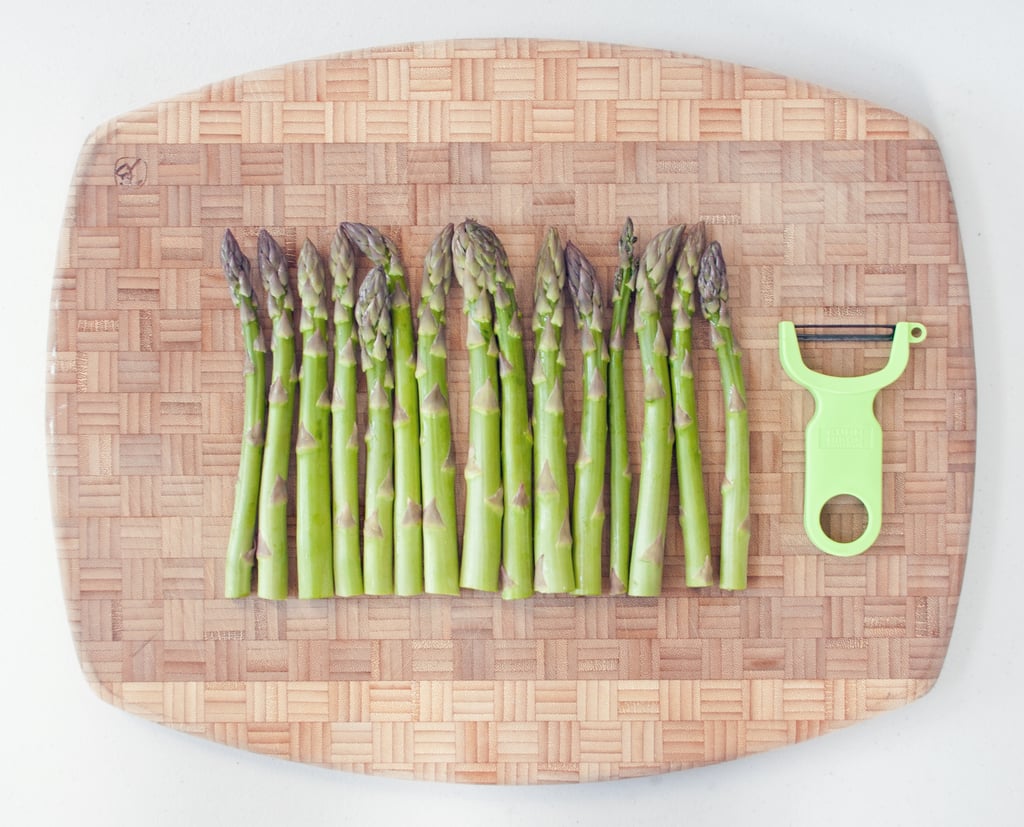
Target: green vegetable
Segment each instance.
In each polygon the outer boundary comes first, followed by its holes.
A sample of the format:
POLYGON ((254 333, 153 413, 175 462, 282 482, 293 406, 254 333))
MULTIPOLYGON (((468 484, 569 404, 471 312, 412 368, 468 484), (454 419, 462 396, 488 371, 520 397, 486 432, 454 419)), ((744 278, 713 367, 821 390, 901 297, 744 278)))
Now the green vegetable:
POLYGON ((395 464, 395 511, 394 520, 395 592, 401 596, 423 593, 422 494, 421 489, 419 399, 416 375, 417 359, 410 293, 403 262, 395 243, 376 229, 364 224, 345 222, 342 227, 352 242, 377 266, 382 268, 386 277, 390 297, 393 358, 394 396, 393 420, 395 464))
POLYGON ((458 530, 456 514, 455 466, 450 413, 447 371, 446 316, 447 295, 453 275, 452 251, 453 225, 449 224, 435 238, 425 258, 418 319, 417 370, 421 432, 420 438, 423 510, 423 563, 425 592, 432 594, 459 594, 458 530))
POLYGON ((359 484, 359 441, 357 419, 358 334, 354 320, 355 292, 355 254, 347 236, 339 225, 333 237, 329 257, 329 268, 332 285, 334 340, 334 371, 331 407, 331 474, 332 486, 334 587, 336 595, 349 596, 364 594, 361 564, 359 484))
POLYGON ((673 439, 673 424, 667 342, 661 325, 661 304, 668 280, 679 253, 683 227, 675 226, 661 232, 647 245, 638 273, 634 323, 639 343, 643 380, 644 415, 641 442, 641 464, 636 518, 630 565, 628 594, 641 596, 657 596, 661 590, 666 535, 673 439))
POLYGON ((314 245, 308 238, 302 246, 297 263, 297 286, 301 303, 300 328, 303 340, 299 388, 296 452, 296 551, 298 578, 298 594, 300 598, 324 598, 334 594, 329 438, 330 434, 330 398, 328 380, 328 296, 324 264, 314 245))
POLYGON ((749 538, 749 495, 750 483, 749 460, 749 425, 740 351, 732 329, 729 308, 726 266, 719 242, 713 240, 701 256, 698 280, 703 315, 711 324, 711 338, 719 363, 725 410, 725 476, 721 487, 722 515, 720 572, 720 588, 728 590, 746 589, 749 538))
POLYGON ((504 248, 491 228, 469 221, 467 226, 473 252, 489 275, 486 282, 492 294, 495 317, 495 332, 499 349, 499 370, 502 472, 504 498, 501 581, 502 595, 504 599, 521 599, 533 594, 533 559, 532 456, 533 439, 529 413, 522 317, 516 297, 514 281, 504 248))
POLYGON ((630 465, 624 371, 625 338, 639 264, 633 252, 636 240, 632 219, 627 219, 618 243, 619 265, 615 277, 609 347, 610 354, 608 391, 609 405, 610 473, 610 504, 609 551, 610 587, 612 594, 621 594, 627 590, 631 549, 631 532, 630 528, 632 475, 630 465))
POLYGON ((393 411, 393 380, 390 362, 391 332, 390 298, 384 268, 375 266, 360 287, 355 313, 361 347, 362 368, 366 376, 368 407, 366 442, 365 501, 363 528, 363 574, 365 590, 368 595, 394 594, 394 549, 395 447, 393 411))
POLYGON ((699 439, 692 351, 692 318, 696 309, 695 280, 706 241, 704 223, 687 226, 684 237, 682 253, 677 260, 672 299, 672 332, 670 358, 675 435, 677 477, 679 494, 679 520, 683 535, 686 584, 691 587, 711 586, 713 580, 708 513, 705 495, 701 449, 699 439))
POLYGON ((495 275, 473 241, 468 221, 456 226, 453 241, 454 274, 463 290, 469 372, 470 401, 467 460, 464 471, 466 488, 460 584, 465 588, 493 592, 498 590, 502 551, 502 519, 504 507, 501 461, 501 428, 499 398, 498 344, 494 331, 491 286, 495 275))
POLYGON ((534 532, 535 588, 542 593, 566 593, 576 589, 573 566, 570 503, 568 487, 567 450, 563 385, 564 357, 562 346, 565 270, 564 250, 556 230, 550 227, 538 255, 536 273, 533 329, 535 334, 535 349, 533 377, 534 483, 534 532))
POLYGON ((249 259, 243 254, 230 230, 226 229, 221 246, 221 258, 233 303, 240 313, 244 355, 244 401, 243 434, 233 511, 227 548, 225 568, 225 598, 245 597, 250 594, 255 551, 253 540, 256 527, 262 456, 265 436, 266 404, 266 389, 265 346, 253 298, 253 288, 249 259))
POLYGON ((265 229, 258 234, 258 263, 272 326, 271 346, 272 366, 268 399, 268 416, 259 495, 257 541, 257 591, 261 598, 283 600, 288 595, 289 549, 288 520, 289 490, 288 486, 297 377, 294 319, 295 299, 288 272, 288 262, 282 249, 265 229))
POLYGON ((604 302, 594 268, 579 249, 570 242, 565 249, 566 279, 580 338, 582 358, 583 394, 579 450, 575 465, 572 526, 576 593, 580 595, 596 595, 601 593, 602 585, 601 563, 605 514, 604 494, 608 425, 608 371, 609 355, 603 327, 604 302))

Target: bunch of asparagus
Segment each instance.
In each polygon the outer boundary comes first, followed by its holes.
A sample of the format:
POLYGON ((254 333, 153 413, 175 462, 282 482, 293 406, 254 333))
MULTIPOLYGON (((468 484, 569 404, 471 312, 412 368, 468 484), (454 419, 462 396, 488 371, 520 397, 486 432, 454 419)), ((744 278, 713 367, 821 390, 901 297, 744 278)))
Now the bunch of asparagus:
MULTIPOLYGON (((419 385, 438 378, 436 366, 419 381, 411 303, 402 261, 395 244, 374 228, 346 222, 337 228, 327 266, 310 240, 304 243, 295 265, 298 306, 288 277, 289 265, 279 245, 265 229, 259 233, 259 264, 272 326, 271 385, 266 391, 266 349, 254 298, 250 264, 230 230, 224 233, 221 256, 232 298, 240 313, 246 362, 244 434, 226 564, 225 596, 240 597, 250 594, 254 561, 258 561, 258 595, 274 600, 288 597, 289 463, 294 451, 295 556, 299 598, 364 594, 415 594, 424 591, 420 458, 419 385), (357 398, 359 352, 368 390, 366 488, 360 503, 357 398), (357 248, 374 264, 356 296, 355 284, 357 248), (333 306, 333 385, 330 376, 331 302, 333 306), (301 337, 301 358, 296 372, 296 327, 301 337)), ((442 474, 431 490, 430 527, 445 524, 441 535, 450 535, 455 526, 453 473, 442 474)), ((454 542, 439 549, 435 530, 426 544, 433 567, 430 589, 451 594, 456 588, 451 579, 458 551, 454 542)), ((443 263, 428 260, 428 284, 434 272, 441 283, 439 296, 423 296, 435 316, 434 345, 426 349, 435 364, 443 355, 443 300, 450 277, 445 274, 443 263)), ((447 409, 447 383, 424 393, 432 423, 447 409)), ((431 427, 424 453, 448 436, 441 449, 450 470, 450 425, 431 427)), ((449 243, 450 234, 439 237, 438 249, 449 243)), ((421 313, 424 342, 427 338, 425 315, 421 313)))
POLYGON ((286 255, 266 229, 258 234, 258 262, 271 330, 269 390, 266 348, 255 300, 250 264, 229 229, 224 235, 220 254, 233 301, 239 311, 245 356, 245 410, 236 497, 226 556, 225 595, 248 596, 255 563, 260 597, 287 598, 289 572, 288 515, 294 505, 297 594, 304 599, 365 594, 459 594, 461 588, 500 593, 509 600, 544 593, 602 594, 606 572, 611 594, 658 595, 662 587, 674 455, 687 586, 712 585, 712 557, 696 405, 692 326, 699 301, 718 358, 726 415, 725 479, 722 485, 721 589, 745 589, 749 535, 749 437, 742 366, 727 302, 726 266, 719 242, 707 243, 704 224, 670 226, 654 236, 638 257, 632 220, 623 226, 606 330, 607 307, 596 270, 580 249, 549 227, 538 252, 534 277, 532 367, 528 365, 523 318, 508 257, 495 231, 469 218, 438 233, 425 256, 418 309, 414 310, 402 255, 393 240, 370 225, 343 221, 333 235, 327 265, 309 239, 301 246, 293 290, 286 255), (455 454, 448 386, 447 297, 453 279, 462 287, 469 375, 468 433, 461 538, 459 533, 455 454), (631 310, 642 372, 643 404, 635 519, 625 383, 625 355, 631 310), (570 475, 564 384, 564 327, 567 302, 579 334, 581 403, 576 460, 570 475), (365 391, 364 471, 360 487, 359 366, 365 391), (671 289, 671 335, 666 336, 662 320, 665 293, 671 289), (370 270, 356 290, 357 254, 367 259, 370 270), (292 449, 295 457, 294 504, 288 481, 292 449))
MULTIPOLYGON (((704 224, 670 227, 654 237, 634 268, 624 256, 619 275, 637 270, 635 324, 642 366, 644 408, 638 500, 628 573, 628 595, 648 596, 661 594, 672 454, 675 445, 679 502, 679 518, 684 544, 685 584, 698 588, 712 584, 710 537, 698 428, 692 353, 692 321, 696 307, 695 294, 699 291, 702 313, 711 325, 711 338, 719 360, 726 410, 725 476, 722 486, 721 564, 720 589, 731 590, 746 589, 747 554, 749 538, 749 437, 741 359, 727 305, 726 267, 719 242, 706 245, 704 224), (672 283, 672 343, 667 342, 661 320, 663 294, 672 283)), ((631 227, 628 223, 619 249, 630 247, 631 227)), ((625 573, 613 570, 613 587, 625 573)))

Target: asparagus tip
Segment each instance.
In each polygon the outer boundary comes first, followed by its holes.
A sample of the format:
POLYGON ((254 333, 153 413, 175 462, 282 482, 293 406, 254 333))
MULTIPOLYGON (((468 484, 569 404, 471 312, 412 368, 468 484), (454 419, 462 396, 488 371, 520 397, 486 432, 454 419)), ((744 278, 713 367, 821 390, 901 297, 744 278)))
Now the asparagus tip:
POLYGON ((662 231, 649 242, 640 261, 637 288, 638 301, 634 310, 639 316, 656 312, 663 296, 671 273, 675 269, 681 247, 682 236, 684 229, 683 225, 675 225, 662 231))
POLYGON ((618 247, 620 259, 620 264, 624 264, 633 260, 633 250, 636 243, 637 239, 634 233, 634 225, 631 217, 627 217, 622 231, 619 238, 618 247))
POLYGON ((286 255, 274 237, 265 229, 260 229, 258 236, 258 265, 266 295, 268 310, 272 319, 278 319, 287 311, 293 309, 294 303, 288 275, 288 265, 286 255))
POLYGON ((691 273, 696 274, 699 268, 699 261, 705 250, 707 244, 705 223, 701 221, 687 226, 683 238, 683 256, 691 273))
POLYGON ((447 294, 453 274, 453 255, 452 248, 454 237, 455 224, 449 223, 440 231, 431 244, 424 259, 424 273, 421 285, 421 293, 424 300, 428 303, 438 294, 443 295, 447 294))
POLYGON ((556 227, 549 227, 546 233, 544 242, 538 253, 535 286, 535 297, 534 330, 542 330, 547 320, 553 318, 557 326, 561 327, 562 297, 566 277, 565 252, 556 227))
POLYGON ((355 274, 355 252, 352 244, 342 225, 339 225, 332 239, 329 256, 333 287, 333 297, 336 301, 343 295, 351 284, 355 274))
POLYGON ((600 313, 603 303, 599 284, 594 267, 579 248, 571 240, 565 246, 566 283, 578 325, 583 325, 600 313))
POLYGON ((697 283, 701 301, 702 312, 707 319, 713 322, 717 320, 723 309, 728 297, 728 291, 726 265, 720 244, 716 241, 712 241, 701 255, 697 283))
POLYGON ((390 343, 391 332, 390 327, 390 303, 385 272, 381 266, 375 266, 363 282, 360 288, 355 309, 355 315, 364 359, 369 359, 371 355, 379 357, 382 347, 385 352, 390 343))
POLYGON ((239 304, 243 296, 251 298, 251 267, 249 259, 242 251, 234 235, 230 229, 226 229, 221 243, 221 259, 225 276, 228 282, 235 305, 239 304))

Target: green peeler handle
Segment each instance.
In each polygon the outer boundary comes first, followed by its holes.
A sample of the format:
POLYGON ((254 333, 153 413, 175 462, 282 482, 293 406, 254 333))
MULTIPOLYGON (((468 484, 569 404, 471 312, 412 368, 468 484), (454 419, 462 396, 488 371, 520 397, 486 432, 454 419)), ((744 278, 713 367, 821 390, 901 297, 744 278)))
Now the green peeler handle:
POLYGON ((779 326, 780 359, 786 374, 812 394, 816 408, 805 433, 804 527, 809 538, 821 551, 838 556, 852 556, 864 552, 879 537, 882 521, 882 430, 873 410, 876 393, 899 378, 908 363, 910 344, 922 342, 926 336, 925 325, 914 322, 897 322, 888 363, 881 370, 864 376, 842 377, 826 375, 809 369, 803 361, 794 323, 783 320, 779 326), (849 542, 834 541, 821 526, 821 514, 829 500, 842 495, 852 496, 862 503, 867 512, 867 527, 861 536, 849 542))

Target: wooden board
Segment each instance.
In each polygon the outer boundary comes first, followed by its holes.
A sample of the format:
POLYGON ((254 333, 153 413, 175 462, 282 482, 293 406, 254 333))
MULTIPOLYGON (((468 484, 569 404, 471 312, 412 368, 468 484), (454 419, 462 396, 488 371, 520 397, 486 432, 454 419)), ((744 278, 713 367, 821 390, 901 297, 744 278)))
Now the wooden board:
MULTIPOLYGON (((968 540, 975 453, 975 375, 966 275, 951 192, 939 147, 922 126, 880 107, 763 71, 659 51, 572 42, 479 39, 381 48, 256 72, 127 114, 99 128, 85 145, 74 177, 53 290, 47 411, 54 518, 70 623, 85 675, 103 698, 126 711, 232 746, 352 772, 482 783, 574 782, 658 773, 717 762, 818 736, 914 700, 937 680, 952 629, 968 540), (220 236, 230 226, 252 256, 259 227, 270 229, 293 257, 307 236, 324 252, 340 220, 372 222, 398 239, 415 282, 430 238, 445 223, 469 215, 492 224, 506 243, 529 315, 533 263, 543 231, 552 224, 588 254, 609 286, 621 221, 632 215, 642 243, 670 223, 703 220, 728 256, 736 330, 745 349, 752 441, 752 537, 749 589, 741 594, 683 588, 674 485, 664 595, 658 599, 542 597, 511 603, 489 595, 272 602, 222 599, 223 561, 241 429, 242 343, 217 256, 220 236), (813 403, 779 368, 776 327, 780 321, 924 322, 929 330, 899 382, 881 393, 876 407, 885 432, 883 533, 873 548, 852 560, 827 557, 811 546, 802 529, 803 431, 813 403)), ((697 368, 705 468, 716 537, 723 455, 722 416, 717 370, 704 326, 697 325, 697 368)), ((465 457, 466 394, 461 295, 452 291, 452 400, 461 463, 465 457)), ((828 372, 862 372, 882 365, 887 347, 836 345, 807 353, 807 361, 828 372)), ((570 454, 575 454, 578 349, 568 337, 570 454)), ((639 411, 638 358, 629 355, 631 411, 639 411)))

